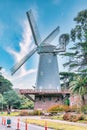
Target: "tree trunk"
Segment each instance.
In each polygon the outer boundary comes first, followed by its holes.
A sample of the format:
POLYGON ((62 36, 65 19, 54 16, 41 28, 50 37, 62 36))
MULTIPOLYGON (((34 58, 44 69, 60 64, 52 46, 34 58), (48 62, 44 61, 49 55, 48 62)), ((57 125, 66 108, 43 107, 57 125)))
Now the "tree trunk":
POLYGON ((82 97, 82 105, 85 105, 85 100, 84 95, 80 96, 82 97))

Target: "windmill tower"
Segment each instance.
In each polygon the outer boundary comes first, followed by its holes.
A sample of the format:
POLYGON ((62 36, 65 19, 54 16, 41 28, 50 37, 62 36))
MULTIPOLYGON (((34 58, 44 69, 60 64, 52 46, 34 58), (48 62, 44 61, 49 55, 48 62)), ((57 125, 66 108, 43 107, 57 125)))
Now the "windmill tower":
MULTIPOLYGON (((39 96, 37 92, 35 95, 35 103, 37 107, 36 108, 39 106, 37 104, 39 99, 41 102, 43 99, 44 103, 47 99, 49 97, 49 98, 53 96, 52 95, 51 93, 51 96, 48 96, 47 95, 48 90, 49 92, 53 92, 54 91, 59 93, 60 92, 61 92, 60 82, 59 75, 58 63, 57 59, 57 55, 60 51, 61 52, 65 51, 65 47, 66 43, 60 36, 59 45, 60 46, 55 46, 50 44, 58 34, 59 32, 59 26, 54 29, 44 40, 41 40, 40 35, 38 31, 37 26, 34 19, 32 12, 32 10, 30 10, 30 11, 26 13, 28 18, 29 23, 32 33, 36 47, 32 50, 24 57, 23 58, 22 60, 13 67, 11 71, 12 73, 12 75, 32 56, 36 51, 39 55, 39 60, 37 76, 35 90, 42 92, 44 92, 44 94, 40 94, 39 92, 39 96), (46 95, 45 93, 46 91, 46 95)), ((57 96, 56 96, 55 100, 59 97, 57 96)), ((40 106, 42 105, 40 101, 40 106)), ((56 94, 54 93, 53 93, 54 96, 56 94)))

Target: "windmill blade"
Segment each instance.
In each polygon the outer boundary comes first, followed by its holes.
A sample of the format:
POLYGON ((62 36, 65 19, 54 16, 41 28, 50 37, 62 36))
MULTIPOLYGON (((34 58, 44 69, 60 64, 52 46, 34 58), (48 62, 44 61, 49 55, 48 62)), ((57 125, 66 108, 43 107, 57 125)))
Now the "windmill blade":
POLYGON ((55 29, 44 39, 42 43, 48 43, 53 42, 51 41, 55 39, 54 38, 58 35, 59 31, 59 27, 59 26, 55 28, 57 29, 55 29))
POLYGON ((29 12, 28 10, 27 14, 26 12, 29 23, 33 36, 35 43, 38 47, 39 43, 41 43, 41 39, 37 26, 35 21, 34 18, 32 11, 31 9, 29 12))
POLYGON ((13 75, 25 62, 36 52, 37 48, 36 46, 34 49, 30 51, 27 55, 22 58, 20 62, 16 63, 16 64, 11 70, 11 75, 13 75))

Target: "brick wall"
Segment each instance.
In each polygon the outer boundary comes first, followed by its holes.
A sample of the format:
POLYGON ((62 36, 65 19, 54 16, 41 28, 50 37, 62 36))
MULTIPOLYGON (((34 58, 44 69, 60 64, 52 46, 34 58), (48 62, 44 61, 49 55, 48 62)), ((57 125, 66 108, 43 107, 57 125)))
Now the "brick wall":
POLYGON ((37 110, 38 109, 42 110, 46 110, 52 106, 60 104, 63 104, 63 100, 61 98, 55 97, 51 97, 51 100, 49 97, 45 97, 40 100, 39 98, 37 98, 35 100, 34 109, 37 110))

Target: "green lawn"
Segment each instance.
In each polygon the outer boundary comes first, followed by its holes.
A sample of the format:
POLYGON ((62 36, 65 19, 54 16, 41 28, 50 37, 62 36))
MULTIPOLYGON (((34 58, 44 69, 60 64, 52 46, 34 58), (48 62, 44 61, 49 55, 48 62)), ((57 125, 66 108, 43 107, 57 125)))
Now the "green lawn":
MULTIPOLYGON (((79 126, 77 126, 65 124, 55 122, 47 121, 47 126, 50 128, 52 128, 56 130, 86 130, 87 128, 87 127, 79 126)), ((36 124, 42 126, 46 125, 45 124, 45 120, 29 119, 28 120, 27 119, 28 123, 32 124, 36 124)))
POLYGON ((0 116, 17 116, 19 115, 19 112, 12 112, 8 115, 7 112, 2 112, 4 113, 0 112, 0 116))

